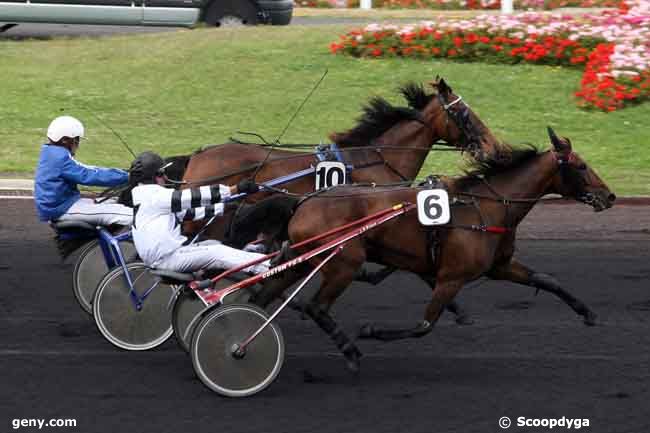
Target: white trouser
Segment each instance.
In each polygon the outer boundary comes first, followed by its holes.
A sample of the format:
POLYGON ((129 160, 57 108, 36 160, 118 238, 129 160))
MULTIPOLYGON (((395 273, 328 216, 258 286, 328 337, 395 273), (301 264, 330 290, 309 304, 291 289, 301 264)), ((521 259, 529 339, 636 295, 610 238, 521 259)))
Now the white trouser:
MULTIPOLYGON (((156 264, 156 268, 180 272, 190 272, 197 271, 201 269, 228 269, 236 267, 265 256, 262 254, 244 251, 229 247, 215 240, 208 240, 179 248, 156 264)), ((269 268, 269 262, 268 260, 242 270, 245 272, 255 274, 267 271, 269 268)))
POLYGON ((97 226, 106 226, 116 224, 127 226, 131 226, 133 221, 133 209, 123 205, 119 204, 114 200, 108 200, 102 203, 95 203, 94 200, 87 198, 81 198, 75 202, 65 214, 58 218, 58 221, 82 221, 97 226))

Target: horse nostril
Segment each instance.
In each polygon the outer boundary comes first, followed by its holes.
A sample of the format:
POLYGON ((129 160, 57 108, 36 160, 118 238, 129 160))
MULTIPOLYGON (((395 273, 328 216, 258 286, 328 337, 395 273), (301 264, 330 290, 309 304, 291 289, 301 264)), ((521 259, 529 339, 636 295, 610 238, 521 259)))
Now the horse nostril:
POLYGON ((610 202, 614 202, 616 199, 616 195, 612 193, 610 193, 608 197, 608 201, 610 202))

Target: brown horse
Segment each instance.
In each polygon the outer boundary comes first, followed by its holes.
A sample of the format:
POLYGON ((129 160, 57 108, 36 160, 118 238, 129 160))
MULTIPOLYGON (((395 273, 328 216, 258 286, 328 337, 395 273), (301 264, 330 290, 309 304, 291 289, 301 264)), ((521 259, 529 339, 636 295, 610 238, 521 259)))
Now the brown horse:
MULTIPOLYGON (((319 290, 304 310, 335 342, 345 355, 349 368, 358 370, 360 353, 352 341, 338 328, 328 312, 336 300, 349 285, 364 262, 371 261, 409 271, 419 275, 432 288, 432 297, 421 322, 413 328, 388 330, 369 325, 362 328, 360 337, 387 340, 425 336, 431 331, 445 306, 449 304, 464 285, 483 276, 493 279, 510 281, 553 293, 565 302, 591 326, 597 317, 585 304, 570 294, 551 276, 532 270, 513 258, 517 226, 542 196, 554 193, 589 204, 598 212, 611 207, 615 197, 599 177, 572 149, 568 139, 560 139, 549 129, 553 149, 544 153, 533 149, 513 150, 510 162, 483 161, 477 164, 476 171, 464 177, 445 181, 451 197, 457 198, 451 209, 451 223, 437 228, 425 227, 419 223, 416 213, 412 212, 368 232, 362 237, 348 242, 342 252, 322 268, 322 283, 319 290)), ((416 203, 417 188, 374 188, 346 186, 333 189, 304 200, 297 208, 288 225, 289 238, 294 243, 399 203, 416 203)), ((283 287, 271 281, 255 301, 264 307, 282 292, 283 287)), ((284 206, 288 198, 268 198, 284 206)))
MULTIPOLYGON (((373 182, 380 184, 411 180, 417 176, 432 146, 440 140, 465 151, 478 158, 496 158, 503 150, 502 146, 476 114, 452 90, 443 79, 437 79, 432 85, 436 92, 428 95, 420 85, 408 84, 399 89, 412 108, 394 107, 381 98, 375 98, 366 106, 357 126, 345 133, 334 133, 330 137, 341 149, 345 163, 354 166, 351 175, 351 182, 373 182)), ((308 168, 315 164, 314 153, 301 153, 248 144, 227 143, 208 148, 193 155, 185 171, 184 180, 188 186, 218 182, 233 184, 245 177, 255 176, 255 180, 259 183, 308 168)), ((314 191, 314 176, 307 176, 289 183, 285 187, 292 192, 303 194, 314 191)), ((228 220, 224 218, 221 222, 212 225, 205 234, 211 238, 224 239, 223 229, 228 220)), ((250 201, 256 201, 265 196, 259 194, 251 197, 250 201)), ((185 229, 190 232, 198 229, 195 225, 185 229)))

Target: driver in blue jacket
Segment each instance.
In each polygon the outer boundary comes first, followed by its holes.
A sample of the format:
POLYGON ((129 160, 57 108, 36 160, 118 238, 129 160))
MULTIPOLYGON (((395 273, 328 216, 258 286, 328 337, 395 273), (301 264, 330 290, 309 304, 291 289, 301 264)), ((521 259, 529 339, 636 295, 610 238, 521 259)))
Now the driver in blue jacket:
POLYGON ((84 127, 80 121, 70 116, 61 116, 53 120, 49 126, 47 133, 48 142, 42 146, 35 178, 34 196, 39 217, 42 221, 81 221, 95 225, 107 226, 114 224, 130 226, 133 219, 132 209, 112 201, 97 203, 92 199, 81 198, 77 184, 110 187, 128 183, 128 173, 122 169, 94 167, 82 164, 73 158, 79 146, 80 139, 84 137, 84 127))

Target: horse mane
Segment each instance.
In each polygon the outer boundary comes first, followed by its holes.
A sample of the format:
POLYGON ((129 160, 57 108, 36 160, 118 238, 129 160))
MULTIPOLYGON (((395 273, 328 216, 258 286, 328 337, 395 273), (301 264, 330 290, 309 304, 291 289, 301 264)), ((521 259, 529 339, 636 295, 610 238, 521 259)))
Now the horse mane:
POLYGON ((331 134, 330 139, 339 145, 346 146, 367 146, 374 139, 380 136, 400 121, 412 121, 421 119, 420 113, 415 109, 407 107, 397 107, 392 105, 382 97, 374 97, 362 108, 363 113, 355 127, 345 132, 331 134))
POLYGON ((425 91, 423 86, 414 82, 409 82, 401 86, 398 90, 406 100, 409 106, 414 109, 420 111, 424 110, 426 107, 437 94, 427 94, 425 91))
POLYGON ((531 144, 527 144, 523 147, 515 148, 506 145, 509 152, 507 158, 502 157, 501 153, 498 157, 480 160, 474 159, 468 162, 469 165, 464 176, 454 179, 455 185, 461 189, 467 188, 479 183, 481 178, 489 178, 493 176, 518 167, 540 155, 543 151, 531 144))
POLYGON ((213 145, 209 145, 203 146, 195 150, 190 156, 190 158, 194 156, 202 153, 206 151, 214 148, 221 145, 222 144, 211 144, 213 145))

